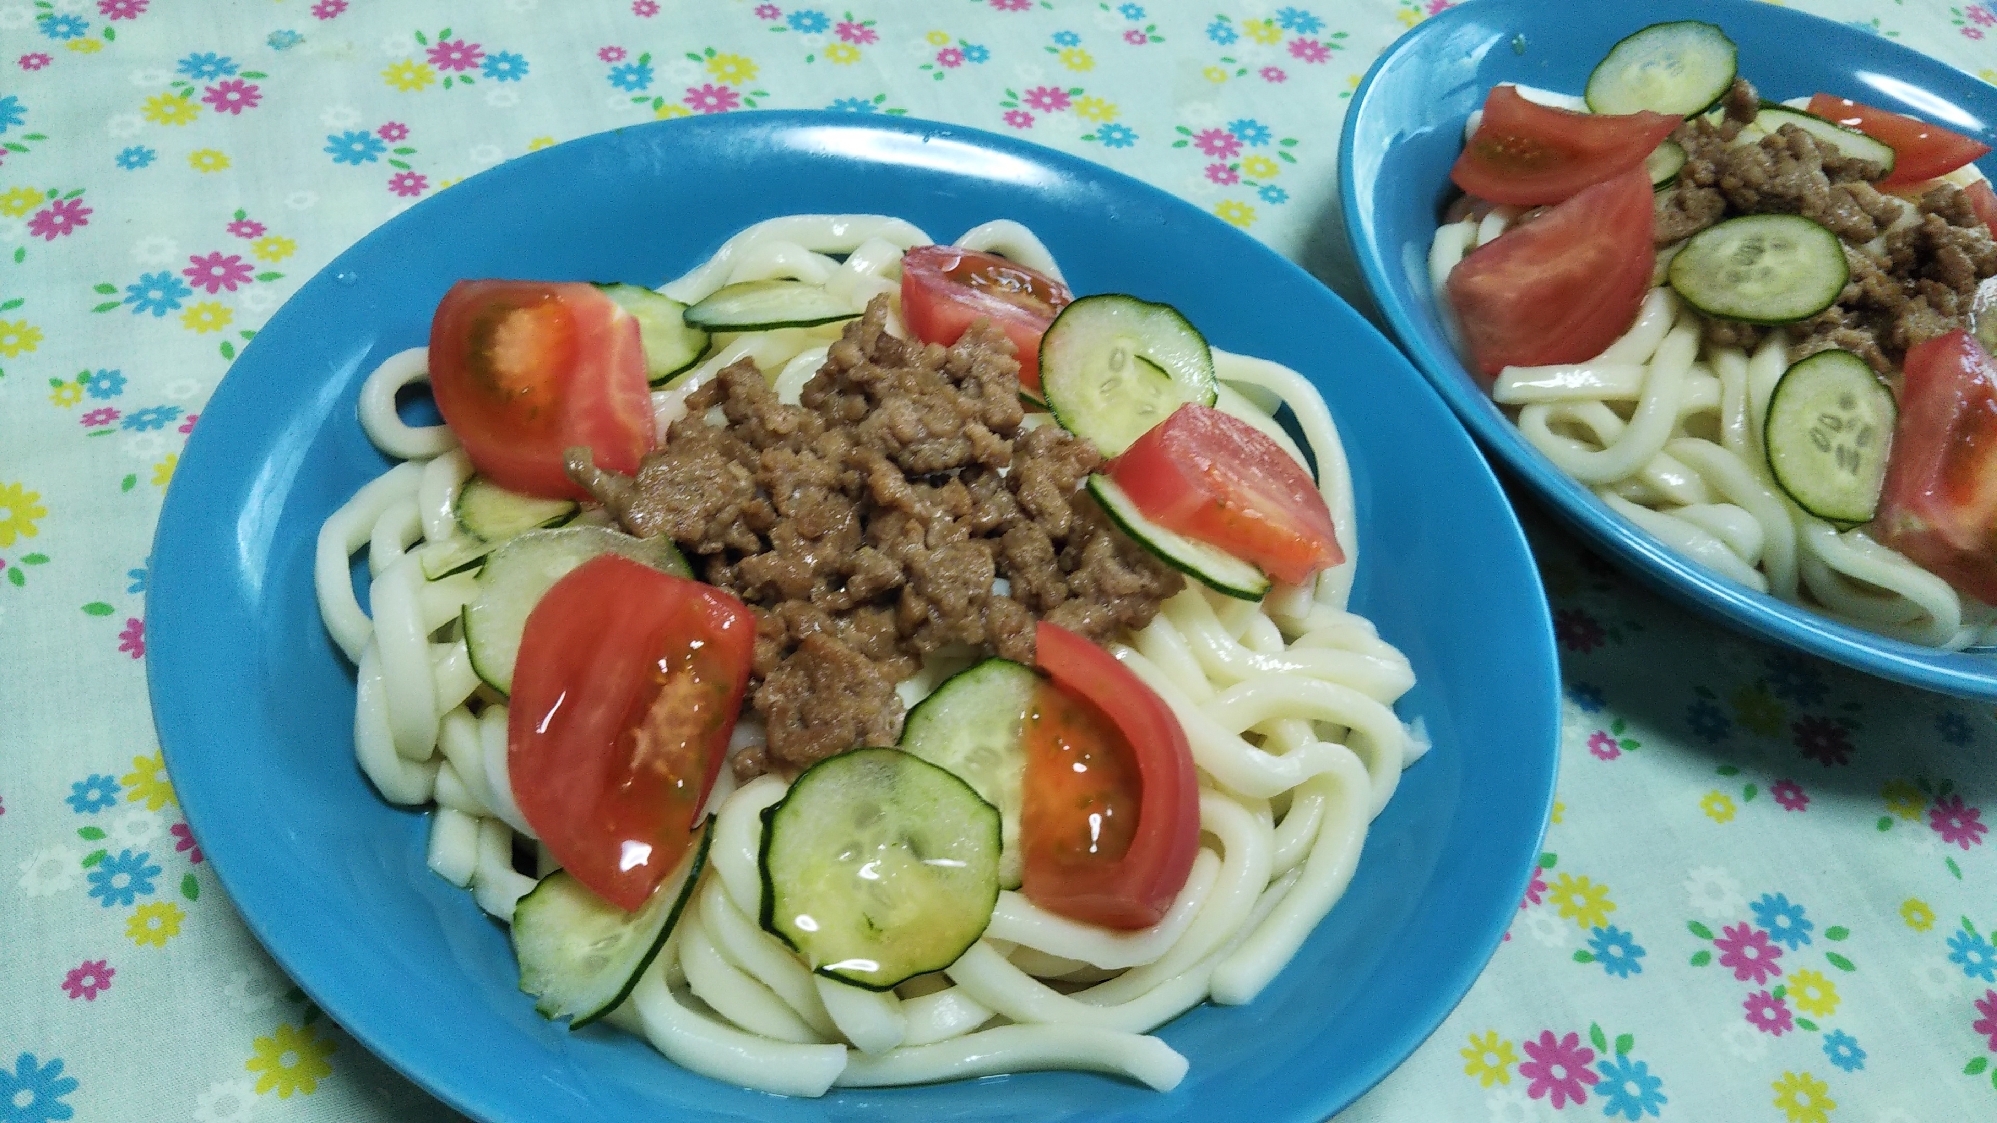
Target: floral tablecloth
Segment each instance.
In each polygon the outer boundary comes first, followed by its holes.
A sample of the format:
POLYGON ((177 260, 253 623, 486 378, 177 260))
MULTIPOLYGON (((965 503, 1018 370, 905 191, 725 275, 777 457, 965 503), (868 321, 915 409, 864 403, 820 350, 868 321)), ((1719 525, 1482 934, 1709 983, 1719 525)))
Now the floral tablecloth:
MULTIPOLYGON (((1351 293, 1334 204, 1337 130, 1344 102, 1377 52, 1445 0, 1311 4, 1063 0, 855 0, 852 9, 732 0, 0 0, 0 1121, 408 1120, 451 1116, 323 1018, 245 932, 179 812, 148 717, 144 664, 148 541, 179 450, 236 351, 305 277, 398 209, 508 158, 578 135, 654 118, 791 106, 914 115, 974 125, 1078 153, 1160 185, 1258 236, 1351 293)), ((1549 528, 1534 526, 1562 654, 1566 701, 1559 797, 1539 867, 1506 942, 1467 999, 1412 1059, 1340 1119, 1939 1121, 1997 1119, 1997 858, 1985 813, 1997 812, 1997 724, 1988 708, 1896 688, 1734 636, 1652 597, 1549 528)), ((1857 24, 1997 82, 1997 16, 1988 0, 1800 0, 1797 6, 1857 24)))

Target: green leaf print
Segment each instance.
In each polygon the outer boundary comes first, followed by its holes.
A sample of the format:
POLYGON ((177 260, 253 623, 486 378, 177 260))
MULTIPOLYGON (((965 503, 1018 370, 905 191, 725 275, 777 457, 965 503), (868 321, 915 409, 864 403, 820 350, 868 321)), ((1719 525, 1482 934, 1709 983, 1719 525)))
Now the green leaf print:
POLYGON ((1738 767, 1731 765, 1721 765, 1716 770, 1717 774, 1721 776, 1730 777, 1738 774, 1740 770, 1738 767))
POLYGON ((1891 816, 1881 816, 1876 825, 1877 831, 1884 832, 1890 830, 1895 822, 1891 816))
MULTIPOLYGON (((93 286, 93 291, 100 294, 109 295, 117 293, 118 289, 116 285, 108 282, 102 282, 93 286)), ((5 305, 0 305, 0 310, 4 310, 5 305)))
POLYGON ((23 587, 25 584, 25 576, 22 570, 15 568, 11 568, 6 571, 7 578, 10 583, 16 587, 23 587))
POLYGON ((1589 1038, 1597 1051, 1603 1053, 1608 1052, 1608 1044, 1606 1036, 1598 1023, 1591 1023, 1589 1029, 1589 1038))
POLYGON ((107 857, 107 851, 103 849, 98 849, 85 857, 82 861, 83 868, 92 868, 107 857))
POLYGON ((1848 938, 1850 934, 1849 930, 1842 926, 1834 926, 1827 929, 1824 934, 1826 938, 1832 941, 1841 941, 1848 938))
POLYGON ((104 839, 107 835, 103 829, 93 826, 88 826, 78 830, 78 835, 86 841, 96 841, 104 839))
POLYGON ((1744 802, 1750 802, 1755 799, 1758 792, 1757 786, 1752 784, 1744 786, 1742 793, 1744 802))
POLYGON ((198 880, 194 874, 190 872, 184 875, 180 885, 181 892, 188 900, 193 901, 198 899, 200 892, 198 880))
POLYGON ((1985 1071, 1989 1063, 1987 1057, 1977 1057, 1968 1063, 1963 1071, 1967 1075, 1978 1075, 1985 1071))
POLYGON ((1615 1053, 1619 1056, 1626 1055, 1634 1049, 1634 1039, 1633 1034, 1625 1033, 1617 1036, 1614 1043, 1615 1047, 1615 1053))
POLYGON ((1703 940, 1712 940, 1714 936, 1710 928, 1697 921, 1689 921, 1687 927, 1691 933, 1703 940))
POLYGON ((1588 950, 1578 950, 1573 953, 1573 959, 1578 963, 1588 964, 1595 962, 1595 958, 1588 950))
POLYGON ((1851 960, 1835 952, 1830 952, 1825 955, 1826 960, 1839 969, 1851 973, 1857 969, 1851 960))
POLYGON ((1710 950, 1701 950, 1690 957, 1689 962, 1691 966, 1702 967, 1711 962, 1712 956, 1710 950))
POLYGON ((1816 1032, 1820 1029, 1814 1022, 1807 1018, 1799 1017, 1794 1019, 1794 1024, 1800 1028, 1812 1032, 1816 1032))
POLYGON ((120 490, 123 492, 129 492, 136 485, 138 478, 136 474, 128 474, 121 482, 120 490))
POLYGON ((1947 858, 1945 862, 1946 867, 1957 880, 1962 880, 1962 874, 1959 866, 1953 858, 1947 858))
POLYGON ((1537 859, 1537 864, 1543 869, 1550 869, 1554 868, 1557 862, 1557 855, 1553 852, 1542 852, 1537 859))
POLYGON ((103 602, 93 602, 82 606, 82 611, 88 615, 97 616, 110 616, 114 611, 112 606, 103 602))

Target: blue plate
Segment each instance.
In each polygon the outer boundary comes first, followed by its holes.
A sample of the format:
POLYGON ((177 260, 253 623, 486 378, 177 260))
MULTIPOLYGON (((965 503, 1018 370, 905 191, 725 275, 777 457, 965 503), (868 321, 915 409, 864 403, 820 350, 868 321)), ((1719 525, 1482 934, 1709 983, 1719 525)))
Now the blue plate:
MULTIPOLYGON (((1341 144, 1341 194, 1349 239, 1372 295, 1415 362, 1481 442, 1583 535, 1666 592, 1739 628, 1879 676, 1951 694, 1997 700, 1997 659, 1985 654, 1936 651, 1860 630, 1739 585, 1690 561, 1613 512, 1533 448, 1472 378, 1445 335, 1432 293, 1426 261, 1468 116, 1501 81, 1579 93, 1592 69, 1618 40, 1650 22, 1697 19, 1720 25, 1739 46, 1738 71, 1773 101, 1825 92, 1928 119, 1997 147, 1997 88, 1871 33, 1752 0, 1678 0, 1641 6, 1548 4, 1535 0, 1477 0, 1419 24, 1378 58, 1352 98, 1341 144)), ((1978 164, 1997 179, 1997 154, 1978 164)))
POLYGON ((1390 343, 1307 275, 1255 241, 1171 196, 1078 159, 964 128, 828 114, 769 112, 647 125, 579 140, 504 165, 411 208, 338 257, 273 317, 215 393, 179 464, 157 531, 148 633, 151 698, 172 779, 205 850, 254 933, 316 1002, 374 1052, 462 1111, 489 1121, 718 1119, 915 1121, 1223 1118, 1252 1102, 1259 1118, 1317 1123, 1381 1078, 1442 1021, 1496 948, 1525 886, 1551 802, 1558 727, 1556 666, 1543 594, 1517 523, 1473 445, 1390 343), (505 931, 424 866, 427 817, 386 806, 357 770, 351 740, 354 679, 318 620, 310 574, 320 522, 386 465, 355 422, 361 378, 383 357, 425 340, 433 306, 453 280, 491 275, 658 283, 710 254, 729 233, 767 216, 808 211, 897 213, 942 238, 1001 215, 1029 223, 1058 255, 1078 291, 1126 290, 1178 305, 1221 346, 1277 359, 1309 374, 1327 397, 1348 441, 1364 538, 1356 604, 1410 657, 1421 679, 1400 712, 1423 719, 1435 745, 1377 821, 1349 893, 1285 972, 1250 1006, 1194 1010, 1160 1032, 1192 1061, 1190 1076, 1170 1095, 1093 1074, 1045 1073, 908 1089, 841 1091, 815 1102, 746 1091, 683 1072, 637 1039, 596 1026, 577 1034, 539 1018, 521 992, 505 931))

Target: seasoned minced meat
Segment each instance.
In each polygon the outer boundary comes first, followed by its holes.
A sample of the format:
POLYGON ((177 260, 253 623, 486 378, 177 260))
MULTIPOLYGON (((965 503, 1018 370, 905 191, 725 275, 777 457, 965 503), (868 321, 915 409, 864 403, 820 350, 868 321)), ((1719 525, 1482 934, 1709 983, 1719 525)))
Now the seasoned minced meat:
POLYGON ((1079 485, 1101 462, 1094 446, 1050 424, 1025 429, 1010 343, 990 326, 975 327, 950 349, 901 340, 885 331, 887 301, 878 298, 843 334, 793 407, 778 402, 761 372, 745 360, 688 396, 687 412, 632 478, 599 471, 583 456, 570 457, 569 472, 635 534, 667 534, 687 552, 701 577, 744 598, 758 623, 750 699, 767 732, 769 764, 793 769, 861 743, 893 743, 905 714, 893 684, 915 672, 923 656, 964 645, 1031 663, 1034 624, 1044 617, 1098 641, 1146 624, 1183 580, 1113 526, 1079 485), (705 416, 718 406, 727 424, 710 425, 705 416))

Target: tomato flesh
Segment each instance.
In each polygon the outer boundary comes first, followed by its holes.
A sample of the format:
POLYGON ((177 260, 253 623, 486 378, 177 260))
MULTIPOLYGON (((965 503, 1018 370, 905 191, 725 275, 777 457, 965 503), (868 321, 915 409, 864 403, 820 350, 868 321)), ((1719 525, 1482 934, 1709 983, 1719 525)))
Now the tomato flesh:
POLYGON ((1881 541, 1976 599, 1997 605, 1997 364, 1975 339, 1959 329, 1907 351, 1899 415, 1873 533, 1881 541))
POLYGON ((592 285, 478 279, 459 282, 446 293, 433 318, 429 352, 430 381, 437 406, 479 472, 508 489, 536 496, 588 498, 567 476, 562 463, 569 447, 588 447, 600 468, 633 475, 655 439, 645 364, 637 320, 592 285))
POLYGON ((1066 285, 1029 268, 993 254, 947 246, 932 245, 910 248, 902 260, 902 316, 910 332, 925 342, 952 346, 977 319, 986 318, 1003 331, 1014 346, 1022 389, 1039 392, 1039 343, 1057 312, 1074 298, 1066 285))
POLYGON ((1147 518, 1172 531, 1216 547, 1260 567, 1265 573, 1289 584, 1301 584, 1318 571, 1344 561, 1327 504, 1305 469, 1273 440, 1244 421, 1212 407, 1188 403, 1147 432, 1108 466, 1107 472, 1147 518))
POLYGON ((1989 181, 1981 179, 1962 189, 1975 214, 1987 227, 1993 239, 1997 239, 1997 192, 1989 181))
POLYGON ((1185 884, 1198 849, 1199 817, 1196 775, 1186 736, 1163 701, 1108 652, 1081 636, 1043 620, 1036 626, 1037 663, 1053 680, 1037 692, 1025 731, 1027 760, 1021 823, 1024 894, 1039 906, 1071 919, 1121 929, 1144 928, 1161 920, 1185 884))
POLYGON ((1642 164, 1646 158, 1684 119, 1648 111, 1624 115, 1586 114, 1540 105, 1523 98, 1512 85, 1497 85, 1487 96, 1481 122, 1451 170, 1451 179, 1467 193, 1494 202, 1518 206, 1532 206, 1560 202, 1642 164))
POLYGON ((1992 151, 1989 146, 1936 125, 1915 118, 1872 107, 1821 92, 1813 96, 1808 107, 1809 113, 1861 132, 1893 148, 1896 160, 1892 172, 1876 185, 1884 190, 1913 185, 1951 172, 1992 151))
POLYGON ((690 841, 694 820, 723 763, 749 674, 756 625, 746 605, 724 590, 662 572, 618 556, 601 556, 576 568, 545 593, 527 620, 517 663, 509 713, 508 767, 515 798, 529 825, 567 871, 600 896, 628 912, 637 910, 679 863, 690 841))
POLYGON ((1509 365, 1528 366, 1581 361, 1595 356, 1630 328, 1649 289, 1655 261, 1652 190, 1647 174, 1638 166, 1609 181, 1591 187, 1468 254, 1449 274, 1446 289, 1477 371, 1488 378, 1509 365))

